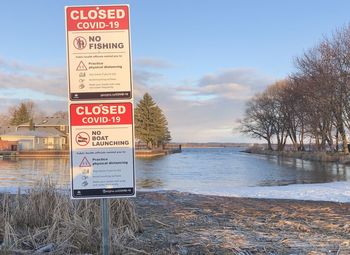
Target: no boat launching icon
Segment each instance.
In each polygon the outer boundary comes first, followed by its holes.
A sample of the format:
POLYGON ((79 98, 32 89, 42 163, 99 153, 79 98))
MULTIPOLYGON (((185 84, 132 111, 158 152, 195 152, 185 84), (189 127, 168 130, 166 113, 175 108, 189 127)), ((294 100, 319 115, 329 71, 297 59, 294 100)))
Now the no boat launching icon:
POLYGON ((89 144, 90 140, 90 135, 85 132, 80 132, 76 135, 76 139, 75 140, 77 144, 81 146, 85 146, 89 144))

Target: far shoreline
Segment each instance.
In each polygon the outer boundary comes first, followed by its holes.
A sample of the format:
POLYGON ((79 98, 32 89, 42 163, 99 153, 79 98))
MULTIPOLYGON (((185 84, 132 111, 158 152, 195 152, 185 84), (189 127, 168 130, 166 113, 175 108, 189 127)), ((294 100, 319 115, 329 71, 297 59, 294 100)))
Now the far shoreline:
POLYGON ((341 152, 321 152, 299 151, 273 151, 260 148, 258 148, 253 146, 246 149, 247 150, 242 150, 243 153, 248 153, 262 155, 292 158, 321 162, 337 163, 344 164, 350 164, 350 154, 345 154, 341 152))

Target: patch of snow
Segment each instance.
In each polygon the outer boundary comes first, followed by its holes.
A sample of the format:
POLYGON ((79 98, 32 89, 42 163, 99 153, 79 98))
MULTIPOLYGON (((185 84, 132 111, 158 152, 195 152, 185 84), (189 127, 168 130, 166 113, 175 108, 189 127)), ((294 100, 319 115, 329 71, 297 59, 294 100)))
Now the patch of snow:
POLYGON ((274 186, 252 187, 225 189, 212 189, 209 187, 205 187, 205 189, 197 189, 179 190, 179 191, 192 193, 206 195, 211 195, 235 197, 260 198, 304 200, 321 201, 325 201, 349 203, 350 201, 350 182, 344 182, 338 182, 314 184, 296 184, 284 186, 274 186))
MULTIPOLYGON (((208 186, 202 189, 196 188, 176 189, 181 192, 187 192, 197 194, 222 196, 255 198, 286 199, 301 200, 324 201, 350 203, 350 182, 342 181, 344 182, 338 182, 314 184, 296 184, 284 186, 275 186, 253 187, 245 187, 226 189, 215 189, 208 186)), ((18 188, 12 187, 0 187, 0 193, 10 193, 14 194, 18 193, 18 188)), ((160 189, 136 189, 139 191, 160 191, 160 189)), ((21 193, 25 193, 28 188, 21 188, 21 193)))

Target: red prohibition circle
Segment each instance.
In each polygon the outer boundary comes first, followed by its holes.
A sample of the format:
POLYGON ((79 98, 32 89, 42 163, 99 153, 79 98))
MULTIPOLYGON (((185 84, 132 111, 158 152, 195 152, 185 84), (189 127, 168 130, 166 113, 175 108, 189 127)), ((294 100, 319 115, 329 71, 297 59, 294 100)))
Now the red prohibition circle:
POLYGON ((87 42, 85 38, 81 36, 79 36, 75 38, 73 42, 74 47, 79 50, 80 50, 84 49, 87 45, 87 42))
POLYGON ((90 135, 85 132, 80 132, 76 135, 75 139, 76 143, 81 146, 85 146, 89 144, 90 140, 90 135))

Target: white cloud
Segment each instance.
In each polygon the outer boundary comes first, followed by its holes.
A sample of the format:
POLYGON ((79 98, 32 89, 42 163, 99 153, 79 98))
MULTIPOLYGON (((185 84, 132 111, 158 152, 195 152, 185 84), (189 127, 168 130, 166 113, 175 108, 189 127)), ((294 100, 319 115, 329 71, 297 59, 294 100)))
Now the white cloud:
POLYGON ((253 69, 241 68, 237 68, 235 69, 228 69, 222 70, 216 73, 204 75, 203 77, 199 79, 198 83, 191 86, 180 86, 179 88, 182 92, 185 98, 189 98, 191 99, 196 97, 199 98, 203 97, 206 98, 216 98, 239 99, 247 99, 256 93, 259 92, 274 81, 271 77, 262 74, 253 69))
MULTIPOLYGON (((134 97, 139 100, 145 92, 149 92, 164 111, 168 119, 173 141, 182 142, 197 142, 220 141, 235 142, 248 141, 234 128, 237 124, 237 119, 241 118, 243 114, 246 100, 272 83, 274 79, 255 70, 245 68, 225 69, 199 77, 197 81, 187 82, 183 85, 174 86, 174 81, 170 82, 162 72, 162 68, 169 67, 168 62, 155 59, 140 59, 138 66, 134 71, 134 97)), ((39 109, 43 109, 49 114, 59 110, 67 110, 67 104, 66 98, 67 90, 66 72, 64 67, 41 67, 28 65, 12 61, 7 61, 0 58, 0 99, 2 103, 2 112, 6 111, 10 106, 18 105, 21 100, 31 99, 36 103, 39 109)))
MULTIPOLYGON (((49 115, 55 112, 60 111, 67 111, 67 103, 66 101, 56 100, 48 100, 42 99, 44 100, 32 100, 35 104, 37 112, 40 113, 49 115)), ((3 97, 5 98, 0 98, 1 102, 1 108, 0 113, 4 113, 6 114, 9 108, 14 106, 18 106, 21 103, 29 99, 22 99, 10 98, 12 97, 7 98, 3 97)))
POLYGON ((62 96, 62 97, 66 96, 67 92, 67 87, 66 72, 64 67, 42 67, 32 66, 25 64, 13 61, 8 61, 0 58, 0 89, 27 89, 47 95, 62 96))
POLYGON ((156 69, 170 68, 174 66, 169 62, 165 60, 156 58, 146 57, 141 57, 143 58, 138 58, 134 60, 134 64, 139 67, 142 68, 158 68, 156 69))
POLYGON ((46 76, 60 76, 65 75, 66 71, 64 67, 47 67, 35 66, 26 64, 11 60, 7 60, 0 58, 0 70, 2 70, 9 73, 25 73, 30 74, 30 73, 34 74, 38 74, 46 76))
POLYGON ((243 141, 250 142, 249 138, 242 136, 237 130, 237 120, 242 117, 247 99, 262 90, 274 80, 266 75, 260 74, 256 71, 251 69, 229 69, 201 77, 196 84, 183 86, 167 86, 154 80, 150 83, 144 80, 135 82, 136 87, 142 84, 139 88, 140 95, 148 91, 158 104, 164 111, 168 119, 171 132, 174 141, 179 142, 206 142, 210 141, 231 142, 239 142, 243 141))
POLYGON ((61 110, 67 110, 67 101, 66 97, 67 93, 67 84, 65 67, 46 67, 36 66, 0 58, 0 92, 1 108, 0 112, 6 113, 9 107, 16 106, 22 101, 31 100, 36 103, 37 109, 48 114, 61 110))
POLYGON ((162 75, 158 73, 142 70, 137 69, 133 71, 134 95, 133 93, 133 96, 137 99, 141 98, 146 91, 148 91, 148 87, 155 83, 155 82, 163 79, 162 75))

